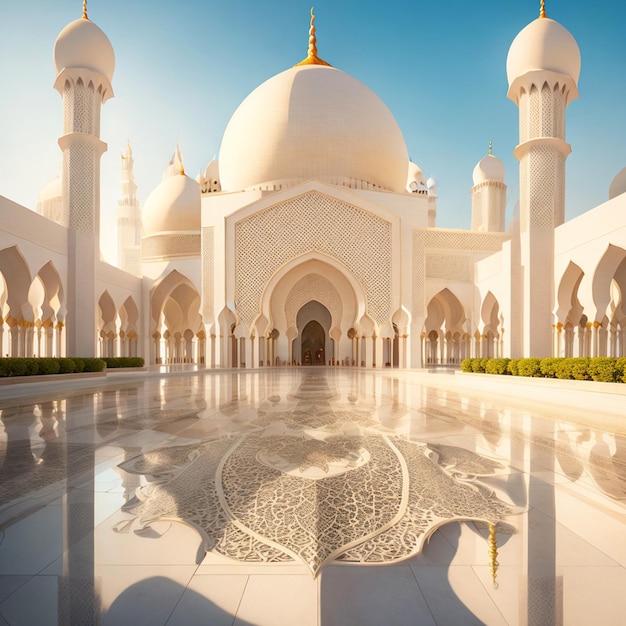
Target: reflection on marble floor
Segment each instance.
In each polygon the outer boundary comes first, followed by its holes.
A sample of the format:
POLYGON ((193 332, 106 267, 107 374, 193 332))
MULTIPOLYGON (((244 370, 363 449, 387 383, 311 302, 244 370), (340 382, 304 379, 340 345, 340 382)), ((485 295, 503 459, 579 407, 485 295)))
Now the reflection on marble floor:
MULTIPOLYGON (((475 478, 492 475, 503 469, 501 465, 462 448, 413 442, 386 429, 375 428, 374 408, 360 405, 358 399, 342 402, 339 393, 329 387, 324 374, 307 371, 290 395, 290 406, 270 405, 257 408, 257 417, 249 421, 243 433, 196 444, 156 449, 120 465, 124 471, 149 476, 150 482, 123 509, 136 514, 143 527, 159 519, 183 520, 198 530, 208 548, 239 561, 282 562, 301 560, 315 575, 326 562, 388 563, 416 555, 430 531, 454 520, 477 520, 494 525, 513 514, 509 506, 496 500, 489 489, 475 478)), ((126 521, 120 526, 126 531, 131 527, 126 521)))
POLYGON ((524 397, 503 399, 456 388, 453 376, 405 372, 304 368, 255 372, 196 372, 111 378, 81 390, 42 385, 12 399, 0 399, 0 624, 324 624, 615 624, 624 623, 626 574, 626 437, 569 419, 564 408, 527 411, 524 397))

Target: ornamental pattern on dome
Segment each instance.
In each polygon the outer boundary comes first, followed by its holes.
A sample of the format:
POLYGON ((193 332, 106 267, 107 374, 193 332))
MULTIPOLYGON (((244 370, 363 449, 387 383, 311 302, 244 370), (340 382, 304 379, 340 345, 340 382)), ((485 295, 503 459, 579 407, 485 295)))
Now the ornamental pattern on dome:
POLYGON ((367 312, 377 324, 382 325, 391 318, 391 224, 378 216, 349 204, 316 192, 312 192, 275 205, 237 222, 235 226, 235 304, 239 318, 249 327, 260 312, 261 295, 270 278, 286 263, 312 251, 334 257, 350 270, 363 287, 367 297, 367 312))

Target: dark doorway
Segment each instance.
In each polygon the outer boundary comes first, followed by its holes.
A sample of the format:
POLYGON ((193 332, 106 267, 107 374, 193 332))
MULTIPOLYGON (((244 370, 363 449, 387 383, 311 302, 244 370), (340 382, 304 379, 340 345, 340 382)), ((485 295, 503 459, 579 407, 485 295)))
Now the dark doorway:
POLYGON ((313 320, 306 324, 302 332, 301 349, 301 361, 302 365, 325 365, 325 331, 317 321, 313 320))

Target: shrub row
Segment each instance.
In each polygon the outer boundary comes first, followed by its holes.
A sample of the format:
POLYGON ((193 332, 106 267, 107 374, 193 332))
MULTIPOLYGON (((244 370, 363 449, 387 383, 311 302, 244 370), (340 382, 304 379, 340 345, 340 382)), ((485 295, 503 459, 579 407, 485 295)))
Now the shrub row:
POLYGON ((144 367, 144 359, 141 357, 103 357, 102 360, 105 361, 107 368, 119 368, 144 367))
POLYGON ((466 358, 461 363, 461 370, 467 372, 497 374, 530 377, 536 377, 581 380, 591 380, 599 382, 626 382, 626 357, 617 358, 613 357, 571 357, 565 358, 550 357, 542 359, 534 358, 513 359, 503 358, 466 358))
POLYGON ((8 358, 0 358, 0 377, 23 376, 43 375, 88 372, 101 372, 106 368, 106 364, 104 360, 97 358, 53 358, 55 357, 35 358, 6 357, 8 358))

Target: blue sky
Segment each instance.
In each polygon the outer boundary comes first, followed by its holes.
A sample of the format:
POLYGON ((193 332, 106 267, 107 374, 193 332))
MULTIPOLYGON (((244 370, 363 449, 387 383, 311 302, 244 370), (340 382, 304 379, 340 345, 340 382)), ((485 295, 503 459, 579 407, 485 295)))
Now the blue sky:
MULTIPOLYGON (((509 189, 507 220, 518 197, 517 162, 512 155, 518 139, 517 107, 508 99, 505 66, 507 51, 517 32, 538 16, 540 2, 521 0, 472 2, 457 0, 437 3, 399 0, 366 4, 355 0, 319 0, 315 5, 319 56, 365 83, 385 101, 401 126, 411 158, 439 182, 438 226, 452 228, 469 228, 472 170, 493 139, 494 153, 504 161, 509 189)), ((257 85, 306 57, 310 3, 297 0, 273 0, 265 3, 247 0, 190 0, 176 4, 168 0, 89 0, 88 15, 109 37, 117 54, 113 86, 115 97, 103 106, 101 136, 109 147, 102 159, 102 211, 105 228, 114 225, 119 189, 120 154, 129 137, 134 151, 139 198, 142 203, 158 183, 178 141, 188 175, 195 176, 219 150, 222 134, 235 108, 257 85)), ((56 76, 51 56, 55 39, 65 25, 82 14, 82 0, 9 0, 0 2, 0 194, 34 209, 38 192, 60 171, 61 154, 56 141, 62 130, 62 102, 52 85, 56 76)), ((567 162, 567 220, 606 200, 610 180, 626 163, 626 1, 546 0, 547 14, 570 30, 582 50, 581 97, 568 107, 566 137, 573 150, 567 162)))

